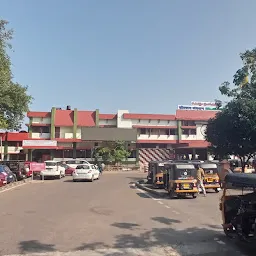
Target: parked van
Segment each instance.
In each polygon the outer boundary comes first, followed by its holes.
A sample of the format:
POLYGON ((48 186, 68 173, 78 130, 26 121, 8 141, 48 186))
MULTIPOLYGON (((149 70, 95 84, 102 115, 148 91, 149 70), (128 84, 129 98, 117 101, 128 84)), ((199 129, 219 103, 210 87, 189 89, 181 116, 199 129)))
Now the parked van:
POLYGON ((44 162, 46 167, 44 168, 46 169, 40 172, 41 180, 44 177, 54 177, 60 179, 63 177, 65 177, 65 169, 60 162, 52 160, 48 160, 44 162))

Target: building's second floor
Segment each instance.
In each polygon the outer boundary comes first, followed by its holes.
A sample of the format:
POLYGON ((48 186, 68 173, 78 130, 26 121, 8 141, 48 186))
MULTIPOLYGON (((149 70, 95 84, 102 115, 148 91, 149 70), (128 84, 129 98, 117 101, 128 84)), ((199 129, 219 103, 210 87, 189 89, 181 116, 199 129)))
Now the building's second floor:
POLYGON ((204 140, 204 134, 206 127, 207 121, 216 115, 216 111, 182 110, 177 110, 175 115, 159 114, 139 114, 131 113, 127 110, 120 110, 115 114, 101 114, 99 110, 91 111, 82 111, 68 107, 65 110, 52 108, 51 112, 29 112, 28 115, 30 121, 28 125, 29 129, 29 138, 34 139, 54 139, 58 141, 73 141, 71 142, 81 141, 83 127, 114 128, 137 129, 137 141, 143 143, 157 141, 170 142, 188 140, 204 140))

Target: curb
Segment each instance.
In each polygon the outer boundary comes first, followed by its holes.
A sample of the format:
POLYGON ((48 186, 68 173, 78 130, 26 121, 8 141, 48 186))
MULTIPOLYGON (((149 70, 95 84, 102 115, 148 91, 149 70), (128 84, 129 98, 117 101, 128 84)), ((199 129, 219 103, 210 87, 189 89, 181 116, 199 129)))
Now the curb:
POLYGON ((134 184, 136 184, 136 188, 137 187, 152 194, 159 196, 157 197, 162 197, 166 198, 168 197, 167 192, 158 191, 147 187, 144 185, 139 183, 139 181, 134 184))
POLYGON ((1 187, 0 188, 0 192, 7 190, 11 190, 9 189, 19 186, 23 184, 28 183, 31 181, 31 178, 29 178, 19 181, 11 183, 8 184, 1 187))

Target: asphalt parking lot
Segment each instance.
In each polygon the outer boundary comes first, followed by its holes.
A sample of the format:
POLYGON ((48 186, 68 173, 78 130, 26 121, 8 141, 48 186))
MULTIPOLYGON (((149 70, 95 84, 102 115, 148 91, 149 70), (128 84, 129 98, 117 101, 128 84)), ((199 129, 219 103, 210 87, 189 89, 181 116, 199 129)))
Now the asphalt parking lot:
POLYGON ((172 200, 168 199, 156 198, 142 190, 135 188, 132 183, 141 178, 145 177, 144 173, 105 173, 99 181, 73 183, 71 177, 67 177, 61 180, 49 180, 27 184, 5 192, 0 193, 0 203, 1 207, 0 218, 0 255, 58 255, 75 256, 86 255, 90 256, 105 255, 111 256, 130 255, 155 255, 190 256, 194 255, 221 256, 256 255, 233 242, 226 239, 221 229, 221 220, 218 205, 220 194, 209 193, 206 198, 172 200))

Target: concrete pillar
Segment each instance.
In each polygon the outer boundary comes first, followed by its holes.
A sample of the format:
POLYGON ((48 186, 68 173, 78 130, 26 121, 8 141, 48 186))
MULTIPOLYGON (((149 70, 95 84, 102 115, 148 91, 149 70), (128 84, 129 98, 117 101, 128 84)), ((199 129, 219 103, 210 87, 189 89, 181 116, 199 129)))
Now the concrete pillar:
POLYGON ((73 142, 73 158, 76 159, 76 155, 77 143, 75 142, 73 142))

